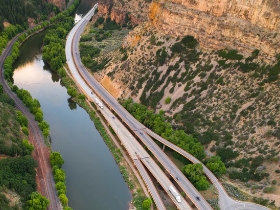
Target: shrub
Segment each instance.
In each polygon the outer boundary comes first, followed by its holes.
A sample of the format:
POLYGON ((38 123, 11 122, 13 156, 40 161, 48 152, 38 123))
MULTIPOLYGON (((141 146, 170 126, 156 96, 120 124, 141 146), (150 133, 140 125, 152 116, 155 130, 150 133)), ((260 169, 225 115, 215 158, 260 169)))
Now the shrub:
POLYGON ((170 104, 171 100, 170 96, 169 98, 168 96, 165 101, 165 104, 170 104))

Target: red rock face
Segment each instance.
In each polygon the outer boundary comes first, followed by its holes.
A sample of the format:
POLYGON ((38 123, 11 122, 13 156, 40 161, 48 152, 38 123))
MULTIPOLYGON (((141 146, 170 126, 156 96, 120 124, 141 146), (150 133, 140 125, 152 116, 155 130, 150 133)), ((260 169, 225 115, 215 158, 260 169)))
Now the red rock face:
POLYGON ((126 19, 126 15, 128 12, 128 17, 130 18, 130 23, 131 21, 132 25, 137 25, 144 21, 142 21, 140 18, 137 18, 137 15, 132 12, 129 12, 129 10, 124 6, 119 6, 121 5, 119 2, 115 1, 113 2, 109 0, 110 1, 103 1, 98 3, 98 12, 100 16, 104 16, 109 15, 110 19, 115 21, 119 24, 121 24, 125 23, 126 19))
POLYGON ((121 24, 125 23, 126 13, 127 12, 116 9, 112 9, 111 13, 110 14, 111 21, 112 20, 116 21, 116 23, 121 24))

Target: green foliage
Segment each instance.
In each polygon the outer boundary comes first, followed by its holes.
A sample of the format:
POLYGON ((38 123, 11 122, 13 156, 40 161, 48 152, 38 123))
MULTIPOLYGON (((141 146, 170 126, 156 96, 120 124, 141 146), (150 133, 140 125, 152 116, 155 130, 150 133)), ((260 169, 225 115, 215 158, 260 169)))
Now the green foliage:
POLYGON ((225 162, 226 162, 238 156, 240 154, 236 151, 234 151, 230 148, 218 148, 217 151, 217 155, 220 156, 222 161, 225 162))
POLYGON ((64 161, 60 153, 58 152, 51 152, 50 158, 50 162, 52 167, 57 166, 60 168, 61 168, 64 163, 64 161))
POLYGON ((68 95, 72 96, 70 97, 75 97, 77 94, 77 92, 75 88, 74 87, 71 87, 67 88, 67 90, 68 95))
POLYGON ((42 122, 38 123, 38 125, 43 133, 44 138, 45 137, 49 136, 50 127, 48 123, 45 121, 40 121, 42 122))
POLYGON ((111 17, 108 17, 103 25, 103 30, 120 30, 121 28, 121 26, 120 25, 115 22, 117 21, 113 21, 109 18, 111 17))
POLYGON ((17 120, 20 124, 22 126, 28 127, 28 121, 27 117, 23 115, 20 111, 17 110, 16 112, 17 114, 17 120))
POLYGON ((84 44, 80 44, 80 54, 81 58, 88 56, 92 57, 90 58, 96 57, 98 56, 101 50, 98 48, 88 45, 84 44))
POLYGON ((184 37, 181 41, 182 44, 188 48, 192 48, 191 49, 196 47, 198 43, 198 41, 192 36, 188 35, 184 37))
POLYGON ((156 60, 160 66, 164 64, 166 59, 168 55, 167 51, 166 53, 166 48, 164 47, 160 49, 156 52, 156 60))
POLYGON ((28 140, 24 139, 22 142, 23 146, 26 148, 28 156, 29 154, 30 156, 33 150, 34 150, 34 146, 31 144, 30 144, 28 140))
POLYGON ((206 160, 206 165, 209 169, 210 170, 215 174, 215 176, 219 178, 220 177, 224 174, 226 173, 226 169, 225 164, 224 164, 219 156, 212 156, 212 157, 206 160))
POLYGON ((125 61, 128 57, 128 54, 126 52, 121 59, 121 61, 125 61))
POLYGON ((165 104, 170 104, 171 100, 170 96, 169 98, 168 96, 165 100, 165 104))
POLYGON ((61 194, 60 193, 59 198, 63 206, 67 205, 68 201, 68 199, 66 195, 65 194, 61 194))
POLYGON ((243 55, 237 53, 237 50, 220 50, 218 55, 220 55, 218 56, 228 60, 241 60, 243 59, 243 55))
POLYGON ((23 126, 22 128, 22 132, 27 136, 29 135, 29 132, 27 127, 23 126))
POLYGON ((30 156, 22 156, 24 157, 10 158, 2 159, 0 162, 0 186, 5 186, 10 189, 14 189, 22 198, 23 201, 27 200, 27 199, 32 192, 35 191, 36 187, 35 177, 36 173, 35 168, 37 165, 36 161, 30 156))
POLYGON ((171 124, 166 122, 163 115, 155 114, 152 110, 148 110, 146 106, 139 104, 135 103, 130 99, 123 101, 122 105, 140 122, 155 132, 179 147, 195 156, 196 157, 201 160, 205 157, 204 149, 202 145, 198 141, 198 140, 188 135, 182 130, 173 130, 171 124))
POLYGON ((199 190, 205 190, 209 188, 210 184, 207 180, 205 176, 204 175, 203 168, 201 164, 187 164, 189 165, 185 165, 182 169, 182 171, 194 186, 199 190))
POLYGON ((102 24, 105 20, 105 18, 104 17, 100 17, 95 21, 99 24, 102 24))
POLYGON ((156 43, 156 36, 153 34, 152 34, 150 39, 150 43, 153 45, 157 44, 156 43))
POLYGON ((57 168, 54 172, 54 178, 56 183, 59 182, 65 182, 66 181, 66 177, 65 173, 63 169, 58 168, 58 170, 57 168))
POLYGON ((30 195, 30 199, 27 202, 25 209, 28 210, 47 210, 48 208, 48 204, 49 206, 50 202, 47 198, 43 196, 38 192, 34 192, 30 195))
POLYGON ((148 198, 144 200, 142 204, 143 209, 150 209, 150 208, 152 204, 152 200, 149 198, 148 198))

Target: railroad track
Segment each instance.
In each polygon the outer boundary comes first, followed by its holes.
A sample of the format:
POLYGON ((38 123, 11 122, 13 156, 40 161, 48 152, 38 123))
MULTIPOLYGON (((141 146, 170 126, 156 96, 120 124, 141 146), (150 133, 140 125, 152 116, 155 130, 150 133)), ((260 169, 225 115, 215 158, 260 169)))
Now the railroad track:
POLYGON ((35 152, 38 157, 38 167, 43 177, 40 181, 40 185, 42 186, 43 190, 42 194, 50 200, 49 210, 61 210, 62 208, 56 192, 55 185, 50 165, 49 160, 46 160, 46 150, 46 146, 44 142, 44 138, 40 129, 38 125, 30 111, 10 88, 7 82, 4 78, 4 69, 3 65, 6 58, 11 52, 13 45, 17 40, 17 38, 22 34, 19 34, 10 41, 0 57, 0 65, 1 71, 0 82, 3 86, 4 90, 9 96, 11 98, 15 101, 16 108, 22 112, 28 119, 29 125, 29 129, 33 136, 34 137, 33 142, 35 148, 35 152))

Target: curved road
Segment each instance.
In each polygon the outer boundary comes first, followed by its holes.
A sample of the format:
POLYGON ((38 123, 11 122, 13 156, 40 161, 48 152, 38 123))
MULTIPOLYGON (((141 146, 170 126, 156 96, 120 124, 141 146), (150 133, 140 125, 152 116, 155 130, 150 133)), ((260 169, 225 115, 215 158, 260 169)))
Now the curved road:
MULTIPOLYGON (((77 78, 77 82, 82 79, 77 77, 79 73, 90 87, 82 87, 89 90, 93 89, 98 96, 109 107, 114 110, 127 126, 129 126, 136 136, 142 141, 161 163, 166 169, 173 176, 175 180, 197 207, 199 209, 211 209, 210 205, 208 204, 200 194, 185 177, 182 173, 148 135, 155 136, 156 134, 151 131, 143 132, 146 130, 145 126, 140 123, 136 120, 106 91, 87 71, 81 62, 79 54, 79 50, 78 45, 81 32, 82 33, 83 29, 93 14, 92 9, 75 29, 74 27, 69 35, 72 33, 73 42, 69 41, 66 45, 66 55, 69 60, 68 62, 74 63, 79 71, 70 69, 73 75, 77 78), (70 51, 72 51, 72 56, 69 55, 70 51), (71 60, 73 55, 74 61, 71 60)), ((204 167, 204 170, 206 174, 219 191, 219 202, 221 210, 248 209, 253 209, 262 210, 267 208, 256 204, 236 201, 230 198, 215 176, 212 174, 208 168, 204 167)), ((195 163, 202 163, 185 151, 181 154, 188 156, 191 161, 195 163)), ((165 144, 176 151, 179 151, 176 146, 165 140, 164 144, 165 144)))
MULTIPOLYGON (((139 129, 143 128, 143 125, 141 125, 121 106, 117 102, 95 79, 91 77, 91 76, 84 67, 80 60, 78 44, 81 32, 82 33, 83 29, 93 14, 95 10, 91 10, 80 22, 78 22, 68 35, 66 46, 66 56, 69 68, 77 83, 87 92, 92 91, 92 89, 97 93, 99 98, 103 99, 104 102, 115 111, 132 130, 136 130, 135 135, 148 145, 148 148, 154 153, 156 157, 167 170, 170 168, 176 172, 178 179, 180 179, 179 185, 186 194, 192 201, 196 205, 198 209, 212 209, 210 205, 207 202, 200 194, 196 189, 175 165, 168 157, 155 143, 147 134, 141 132, 139 129), (84 84, 84 79, 87 84, 88 85, 84 84), (75 69, 78 68, 79 72, 75 69), (79 74, 83 77, 82 79, 79 74)), ((166 189, 164 190, 168 191, 168 187, 163 189, 166 189)))
POLYGON ((3 84, 4 90, 9 96, 11 98, 15 101, 17 107, 28 119, 29 124, 29 128, 34 136, 36 152, 39 158, 39 162, 38 166, 41 171, 43 176, 43 180, 40 180, 41 184, 40 184, 43 188, 44 193, 42 194, 50 200, 49 210, 60 210, 62 209, 56 192, 55 185, 49 161, 45 159, 44 148, 46 146, 44 142, 44 138, 40 129, 32 114, 29 110, 11 89, 4 78, 4 69, 3 65, 6 58, 11 52, 13 44, 15 43, 19 35, 11 40, 3 52, 0 58, 0 64, 1 70, 0 83, 3 84))

